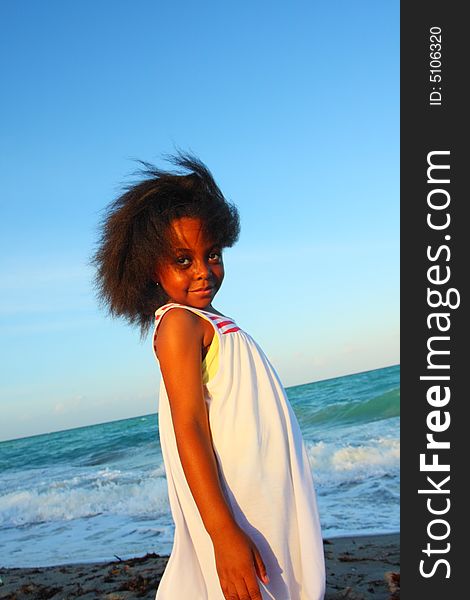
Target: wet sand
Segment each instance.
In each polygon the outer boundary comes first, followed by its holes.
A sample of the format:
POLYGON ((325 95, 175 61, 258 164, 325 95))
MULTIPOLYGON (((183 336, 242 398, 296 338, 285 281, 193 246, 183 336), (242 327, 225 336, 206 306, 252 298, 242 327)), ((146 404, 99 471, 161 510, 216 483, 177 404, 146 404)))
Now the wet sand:
MULTIPOLYGON (((0 568, 0 598, 6 600, 66 600, 80 598, 84 600, 130 600, 135 599, 154 600, 157 587, 169 557, 152 554, 148 554, 143 557, 106 563, 86 563, 33 568, 0 568)), ((349 537, 325 539, 324 543, 327 571, 327 589, 325 600, 361 600, 365 599, 384 600, 396 600, 400 598, 400 575, 399 534, 349 537)), ((195 599, 174 599, 176 600, 199 600, 195 599)))

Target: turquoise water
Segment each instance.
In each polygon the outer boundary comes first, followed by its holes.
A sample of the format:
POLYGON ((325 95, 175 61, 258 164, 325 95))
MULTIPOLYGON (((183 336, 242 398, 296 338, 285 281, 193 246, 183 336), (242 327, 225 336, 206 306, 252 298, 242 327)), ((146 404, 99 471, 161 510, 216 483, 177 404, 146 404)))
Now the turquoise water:
MULTIPOLYGON (((158 434, 158 416, 154 414, 0 443, 0 566, 23 566, 112 559, 116 554, 122 558, 151 552, 170 554, 173 537, 173 527, 168 501, 165 475, 158 434)), ((397 366, 287 388, 287 393, 301 426, 316 487, 324 537, 347 534, 399 531, 399 456, 400 370, 397 366)))

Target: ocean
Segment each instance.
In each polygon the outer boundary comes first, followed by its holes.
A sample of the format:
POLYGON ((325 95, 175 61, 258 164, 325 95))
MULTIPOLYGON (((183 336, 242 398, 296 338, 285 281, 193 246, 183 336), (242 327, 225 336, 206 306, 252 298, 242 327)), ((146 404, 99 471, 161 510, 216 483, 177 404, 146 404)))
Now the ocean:
MULTIPOLYGON (((166 555, 172 550, 173 526, 168 500, 165 475, 159 441, 157 413, 133 418, 9 441, 0 443, 0 567, 41 566, 79 562, 103 561, 144 555, 149 552, 166 555)), ((400 367, 396 366, 286 388, 287 393, 301 427, 315 483, 324 538, 347 535, 399 532, 399 457, 400 367)))

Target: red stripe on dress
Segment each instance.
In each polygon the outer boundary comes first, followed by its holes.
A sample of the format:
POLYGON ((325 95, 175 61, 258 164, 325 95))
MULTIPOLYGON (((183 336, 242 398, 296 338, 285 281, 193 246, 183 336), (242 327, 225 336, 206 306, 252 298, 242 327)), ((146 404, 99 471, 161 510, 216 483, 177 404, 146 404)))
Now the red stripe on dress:
POLYGON ((233 321, 229 320, 224 320, 226 321, 218 322, 216 323, 219 329, 227 325, 234 324, 233 321))
POLYGON ((222 332, 224 334, 230 333, 233 332, 239 331, 240 329, 240 328, 236 326, 234 327, 222 332))

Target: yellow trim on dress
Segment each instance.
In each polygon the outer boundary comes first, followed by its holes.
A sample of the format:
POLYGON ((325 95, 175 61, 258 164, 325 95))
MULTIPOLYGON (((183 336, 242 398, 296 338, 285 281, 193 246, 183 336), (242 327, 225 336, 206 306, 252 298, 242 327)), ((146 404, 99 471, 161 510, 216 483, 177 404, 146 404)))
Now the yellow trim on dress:
POLYGON ((218 335, 216 331, 214 331, 214 335, 208 351, 205 357, 202 362, 202 368, 203 384, 205 384, 214 377, 218 369, 219 363, 219 342, 218 335))

